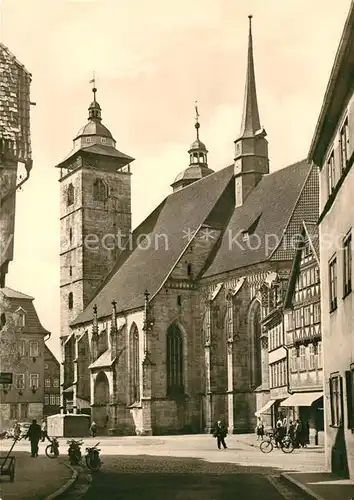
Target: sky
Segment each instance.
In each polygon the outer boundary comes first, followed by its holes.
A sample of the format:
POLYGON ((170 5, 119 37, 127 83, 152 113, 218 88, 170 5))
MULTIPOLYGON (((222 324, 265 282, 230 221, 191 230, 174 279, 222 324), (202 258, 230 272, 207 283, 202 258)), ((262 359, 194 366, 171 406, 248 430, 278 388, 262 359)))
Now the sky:
POLYGON ((0 39, 32 73, 31 100, 37 104, 31 108, 31 131, 34 164, 30 179, 17 194, 15 245, 15 261, 10 264, 7 285, 35 297, 35 305, 43 326, 53 333, 49 345, 59 357, 59 279, 60 275, 59 246, 59 193, 58 170, 54 168, 71 150, 72 141, 80 127, 86 123, 92 95, 90 81, 95 70, 98 101, 101 105, 103 122, 110 130, 117 142, 117 149, 137 159, 132 165, 132 217, 134 228, 173 190, 170 186, 178 172, 185 169, 189 162, 187 151, 195 138, 194 119, 194 102, 198 100, 201 126, 200 137, 209 150, 209 166, 216 171, 233 162, 233 142, 238 136, 241 124, 247 52, 248 15, 253 14, 253 38, 257 91, 261 122, 268 134, 271 172, 306 157, 320 110, 325 90, 350 4, 350 0, 225 0, 0 0, 0 39))

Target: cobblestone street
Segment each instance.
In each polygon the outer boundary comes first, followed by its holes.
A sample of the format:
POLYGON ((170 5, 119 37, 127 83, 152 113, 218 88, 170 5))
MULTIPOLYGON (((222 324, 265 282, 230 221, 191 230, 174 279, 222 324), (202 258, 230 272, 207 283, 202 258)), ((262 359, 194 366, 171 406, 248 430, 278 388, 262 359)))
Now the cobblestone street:
MULTIPOLYGON (((323 471, 323 453, 320 449, 296 450, 289 456, 276 449, 268 455, 262 454, 258 447, 254 436, 230 436, 227 442, 228 449, 219 451, 213 438, 207 435, 195 436, 100 438, 100 445, 103 461, 102 471, 93 476, 92 486, 83 500, 92 500, 98 496, 105 499, 136 499, 143 500, 162 498, 167 495, 172 499, 184 500, 195 499, 212 500, 233 498, 268 499, 277 499, 302 500, 303 496, 281 481, 280 474, 283 470, 292 471, 323 471)), ((94 441, 90 439, 85 442, 85 446, 94 441)))

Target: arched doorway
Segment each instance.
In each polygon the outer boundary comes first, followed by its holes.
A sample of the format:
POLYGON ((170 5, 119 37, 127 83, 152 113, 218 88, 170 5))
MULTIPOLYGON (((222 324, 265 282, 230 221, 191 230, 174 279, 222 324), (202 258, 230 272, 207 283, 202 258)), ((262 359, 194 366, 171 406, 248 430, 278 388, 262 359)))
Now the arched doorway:
POLYGON ((259 387, 262 383, 262 370, 261 347, 261 308, 259 300, 255 300, 250 308, 248 321, 249 329, 250 351, 250 373, 251 387, 255 388, 259 387))
POLYGON ((107 376, 104 372, 100 372, 97 376, 95 381, 94 390, 94 400, 93 415, 93 419, 97 425, 99 434, 105 434, 107 430, 108 417, 109 409, 109 384, 107 376))

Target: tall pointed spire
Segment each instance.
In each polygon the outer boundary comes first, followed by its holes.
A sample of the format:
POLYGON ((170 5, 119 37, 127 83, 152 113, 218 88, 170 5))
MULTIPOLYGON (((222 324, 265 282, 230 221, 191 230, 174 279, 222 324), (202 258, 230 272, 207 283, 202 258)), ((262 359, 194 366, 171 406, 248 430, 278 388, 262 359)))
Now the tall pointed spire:
POLYGON ((246 79, 244 102, 243 114, 240 137, 253 137, 256 133, 261 128, 259 114, 256 89, 255 76, 253 53, 252 24, 252 15, 249 15, 249 29, 248 52, 248 59, 246 79))

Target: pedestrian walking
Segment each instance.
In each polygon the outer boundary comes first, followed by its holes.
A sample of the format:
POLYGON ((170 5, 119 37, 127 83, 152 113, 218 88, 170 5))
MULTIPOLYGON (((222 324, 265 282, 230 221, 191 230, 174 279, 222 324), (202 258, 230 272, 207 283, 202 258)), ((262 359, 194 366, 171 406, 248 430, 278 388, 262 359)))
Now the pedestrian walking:
POLYGON ((280 447, 282 441, 285 436, 286 431, 284 427, 283 426, 281 421, 278 421, 276 427, 275 432, 274 430, 274 435, 276 447, 280 447))
POLYGON ((37 422, 36 420, 33 420, 31 425, 30 426, 26 435, 26 439, 27 438, 30 440, 31 446, 31 457, 38 457, 38 446, 41 435, 42 434, 41 427, 37 422))
POLYGON ((43 443, 48 436, 47 433, 47 424, 45 419, 42 420, 41 429, 41 440, 43 443))
POLYGON ((221 449, 221 444, 225 450, 227 447, 225 442, 225 438, 227 435, 227 430, 224 424, 219 420, 216 425, 213 436, 217 438, 217 445, 218 449, 221 449))
POLYGON ((13 430, 14 439, 19 440, 21 437, 21 428, 18 422, 15 422, 13 430))
POLYGON ((256 428, 257 440, 261 439, 262 441, 263 439, 265 431, 264 428, 264 424, 261 418, 259 416, 258 419, 256 428))
POLYGON ((95 437, 97 433, 97 426, 95 422, 94 421, 91 423, 90 430, 92 437, 95 437))

